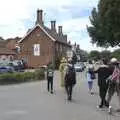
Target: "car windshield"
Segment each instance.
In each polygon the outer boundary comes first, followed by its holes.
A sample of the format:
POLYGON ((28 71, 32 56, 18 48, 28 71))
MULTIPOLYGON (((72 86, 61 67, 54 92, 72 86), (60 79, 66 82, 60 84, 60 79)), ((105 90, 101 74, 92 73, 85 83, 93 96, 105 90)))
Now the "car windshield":
POLYGON ((1 62, 0 65, 1 67, 6 66, 9 64, 5 62, 1 62))

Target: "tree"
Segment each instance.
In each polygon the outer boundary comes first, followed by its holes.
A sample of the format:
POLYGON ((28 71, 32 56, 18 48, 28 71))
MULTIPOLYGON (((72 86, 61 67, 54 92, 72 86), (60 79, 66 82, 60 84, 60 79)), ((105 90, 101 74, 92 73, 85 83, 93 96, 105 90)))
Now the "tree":
POLYGON ((119 61, 120 59, 120 49, 118 49, 113 52, 112 53, 112 57, 114 57, 118 59, 119 61))
POLYGON ((107 50, 105 50, 101 52, 100 55, 101 58, 104 58, 109 60, 111 57, 111 52, 107 50))
POLYGON ((95 60, 96 61, 100 59, 100 53, 101 52, 94 50, 90 52, 89 55, 89 59, 95 60))
POLYGON ((91 41, 93 44, 97 44, 97 46, 106 47, 110 46, 112 47, 116 46, 120 46, 120 0, 100 0, 98 4, 98 8, 93 8, 92 13, 91 11, 90 21, 92 26, 87 26, 87 30, 89 34, 90 37, 92 38, 91 41))
POLYGON ((75 52, 73 52, 72 62, 74 65, 77 61, 77 57, 75 52))
POLYGON ((78 47, 77 46, 75 53, 77 57, 77 62, 81 62, 79 61, 83 62, 87 61, 88 57, 88 55, 87 51, 83 50, 78 47))

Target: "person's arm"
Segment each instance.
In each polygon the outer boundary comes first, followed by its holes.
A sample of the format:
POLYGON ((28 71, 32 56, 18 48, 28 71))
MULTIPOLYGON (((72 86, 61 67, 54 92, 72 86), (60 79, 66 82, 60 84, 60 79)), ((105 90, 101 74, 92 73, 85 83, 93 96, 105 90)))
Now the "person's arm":
POLYGON ((94 73, 98 73, 99 72, 99 68, 96 70, 94 70, 94 73))

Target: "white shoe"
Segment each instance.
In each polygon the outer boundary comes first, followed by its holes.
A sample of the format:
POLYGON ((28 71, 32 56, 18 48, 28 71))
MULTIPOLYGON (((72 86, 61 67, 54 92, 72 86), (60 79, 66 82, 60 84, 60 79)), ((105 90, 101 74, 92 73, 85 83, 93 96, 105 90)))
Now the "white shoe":
POLYGON ((97 104, 97 109, 101 110, 102 112, 103 108, 102 106, 102 108, 98 105, 97 104))
POLYGON ((108 109, 108 113, 111 114, 112 112, 112 106, 109 106, 108 109))

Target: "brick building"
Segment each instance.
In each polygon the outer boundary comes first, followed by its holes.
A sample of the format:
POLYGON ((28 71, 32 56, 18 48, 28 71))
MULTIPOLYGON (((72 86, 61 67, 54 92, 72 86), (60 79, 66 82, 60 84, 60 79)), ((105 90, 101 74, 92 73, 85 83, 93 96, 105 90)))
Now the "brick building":
POLYGON ((37 19, 35 25, 32 29, 29 29, 25 36, 18 41, 18 46, 20 51, 18 53, 19 58, 25 60, 27 63, 29 67, 37 67, 48 64, 50 62, 52 62, 55 66, 55 61, 58 57, 62 56, 66 56, 66 52, 71 49, 71 45, 67 43, 67 35, 64 35, 62 30, 62 26, 58 26, 58 31, 57 33, 56 26, 56 21, 51 21, 51 28, 49 28, 44 25, 43 16, 43 11, 41 10, 37 10, 37 19))

